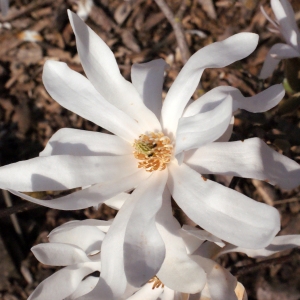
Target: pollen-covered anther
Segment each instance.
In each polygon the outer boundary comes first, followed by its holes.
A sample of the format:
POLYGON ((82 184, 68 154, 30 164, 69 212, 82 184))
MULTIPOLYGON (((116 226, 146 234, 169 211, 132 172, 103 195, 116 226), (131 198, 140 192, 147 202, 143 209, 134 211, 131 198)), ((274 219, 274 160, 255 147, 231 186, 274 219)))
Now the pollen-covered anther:
POLYGON ((163 289, 164 285, 157 276, 155 276, 148 281, 149 283, 153 282, 153 284, 152 289, 159 288, 161 286, 163 289))
POLYGON ((139 135, 139 139, 135 140, 133 145, 134 149, 133 153, 135 157, 139 160, 138 165, 139 168, 145 168, 147 172, 152 172, 158 170, 160 171, 165 169, 167 165, 170 161, 172 157, 173 147, 170 138, 166 136, 161 132, 156 133, 152 132, 150 133, 139 135))

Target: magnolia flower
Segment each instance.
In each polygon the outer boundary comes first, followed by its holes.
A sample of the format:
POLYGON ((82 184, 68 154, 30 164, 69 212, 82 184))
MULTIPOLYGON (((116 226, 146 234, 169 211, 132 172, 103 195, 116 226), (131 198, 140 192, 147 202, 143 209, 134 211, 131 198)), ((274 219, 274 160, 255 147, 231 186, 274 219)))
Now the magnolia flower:
MULTIPOLYGON (((282 98, 284 93, 282 85, 273 86, 256 96, 245 99, 237 89, 230 87, 217 87, 189 105, 188 103, 205 68, 226 66, 249 55, 256 47, 259 38, 256 34, 246 33, 237 34, 221 42, 211 44, 195 53, 183 68, 168 92, 163 104, 161 99, 165 62, 160 60, 134 65, 132 69, 132 84, 122 77, 113 54, 104 42, 75 14, 69 12, 69 17, 76 37, 78 52, 88 79, 72 70, 63 62, 47 61, 44 67, 43 81, 48 92, 61 105, 111 132, 115 135, 71 129, 61 129, 52 137, 39 157, 0 168, 0 187, 9 190, 27 200, 53 208, 69 210, 99 205, 110 199, 128 198, 117 215, 102 245, 102 273, 97 287, 106 300, 121 295, 126 287, 127 281, 138 288, 159 272, 167 254, 165 243, 155 224, 158 213, 164 202, 169 201, 172 195, 176 202, 193 221, 219 238, 241 247, 259 249, 270 243, 280 228, 279 215, 275 208, 256 202, 240 193, 205 178, 200 174, 223 174, 265 180, 286 189, 296 187, 300 181, 300 169, 297 163, 277 153, 260 140, 256 138, 235 142, 214 142, 226 132, 234 110, 241 108, 253 112, 265 111, 278 103, 282 98), (88 187, 55 200, 43 201, 18 192, 73 189, 79 187, 88 187), (118 265, 124 265, 124 271, 119 270, 118 265), (122 193, 134 190, 131 195, 122 193)), ((199 284, 188 292, 200 291, 199 284)))
MULTIPOLYGON (((194 241, 183 240, 180 234, 184 234, 179 224, 173 216, 169 205, 163 205, 157 222, 158 230, 165 239, 168 252, 160 272, 140 288, 135 288, 128 284, 125 292, 118 299, 130 300, 145 299, 151 300, 162 299, 176 300, 181 299, 210 299, 214 300, 223 299, 215 295, 221 294, 229 300, 234 299, 243 299, 243 288, 230 273, 204 257, 196 263, 197 257, 187 255, 186 246, 193 247, 194 241), (189 286, 201 283, 201 293, 191 295, 177 291, 176 284, 189 286), (175 286, 175 290, 167 286, 166 282, 175 286), (158 276, 162 276, 166 281, 162 282, 158 276), (202 272, 202 263, 207 273, 202 272), (236 298, 235 293, 240 293, 240 297, 236 298)), ((111 222, 95 220, 86 220, 82 221, 71 221, 53 230, 49 235, 49 243, 40 244, 33 247, 32 252, 41 263, 54 266, 65 266, 41 283, 30 296, 28 300, 48 300, 52 299, 61 300, 84 299, 85 295, 96 288, 99 278, 95 272, 101 272, 101 260, 99 255, 104 237, 111 222)), ((90 300, 107 299, 102 295, 103 291, 98 291, 89 296, 90 300)), ((122 270, 122 264, 117 268, 122 270)), ((211 240, 208 233, 207 238, 211 240)))
POLYGON ((100 251, 102 242, 106 232, 111 223, 110 221, 88 220, 81 221, 72 221, 64 224, 58 227, 51 232, 48 237, 50 243, 45 243, 34 246, 31 250, 35 256, 41 263, 52 266, 64 266, 64 267, 43 281, 34 291, 27 300, 42 300, 53 299, 57 300, 70 299, 75 299, 91 291, 97 282, 99 278, 88 275, 101 270, 100 251))
POLYGON ((277 66, 281 59, 285 59, 289 58, 300 57, 300 33, 294 16, 294 12, 290 3, 286 0, 271 0, 271 5, 276 18, 275 22, 267 15, 262 6, 261 7, 261 11, 274 27, 273 31, 281 34, 286 42, 286 44, 282 43, 278 43, 272 46, 268 53, 261 71, 259 77, 264 79, 270 76, 277 66))
MULTIPOLYGON (((168 276, 164 278, 168 284, 194 284, 200 280, 202 287, 200 292, 196 294, 190 294, 178 292, 176 287, 170 289, 160 277, 155 276, 140 288, 134 288, 128 284, 125 292, 118 299, 136 300, 145 299, 151 300, 162 299, 176 300, 180 299, 209 300, 243 300, 247 299, 246 293, 242 285, 225 269, 213 260, 217 257, 230 252, 244 252, 250 257, 265 257, 281 251, 300 246, 300 235, 279 236, 274 238, 271 244, 262 249, 245 249, 228 244, 225 246, 224 242, 206 231, 188 226, 181 228, 173 216, 169 205, 163 205, 160 216, 166 216, 165 220, 159 219, 157 225, 160 232, 167 242, 168 256, 161 269, 167 270, 168 276), (200 271, 203 267, 205 271, 205 276, 199 276, 195 271, 200 271)), ((49 243, 40 244, 33 247, 32 252, 40 262, 47 265, 58 266, 66 266, 42 282, 30 296, 28 300, 46 300, 50 299, 63 300, 84 299, 88 293, 96 288, 99 278, 95 272, 101 272, 101 261, 99 253, 101 249, 101 244, 112 221, 88 220, 82 221, 72 221, 62 225, 52 231, 49 235, 49 243)), ((104 299, 100 290, 90 295, 89 299, 104 299)), ((122 265, 117 268, 122 270, 122 265)))

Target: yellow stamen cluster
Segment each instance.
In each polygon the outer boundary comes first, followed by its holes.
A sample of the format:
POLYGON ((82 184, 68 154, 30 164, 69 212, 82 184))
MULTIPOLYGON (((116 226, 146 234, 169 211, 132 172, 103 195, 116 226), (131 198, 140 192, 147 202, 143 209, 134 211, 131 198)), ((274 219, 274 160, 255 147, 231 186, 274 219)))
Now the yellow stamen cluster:
POLYGON ((138 160, 142 160, 138 163, 138 168, 145 168, 147 172, 152 172, 158 170, 160 171, 165 169, 167 165, 170 161, 172 156, 173 148, 170 138, 166 136, 161 132, 156 133, 153 132, 149 133, 140 135, 138 140, 135 140, 133 145, 134 149, 134 155, 138 160))
POLYGON ((155 276, 148 281, 149 283, 153 282, 153 284, 152 289, 159 288, 161 286, 163 289, 164 285, 157 276, 155 276))

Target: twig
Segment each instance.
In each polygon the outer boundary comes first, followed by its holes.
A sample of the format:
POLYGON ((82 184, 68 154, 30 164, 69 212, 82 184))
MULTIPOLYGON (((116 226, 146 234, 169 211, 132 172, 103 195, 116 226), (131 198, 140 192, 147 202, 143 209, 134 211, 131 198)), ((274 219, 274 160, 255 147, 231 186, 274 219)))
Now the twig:
POLYGON ((236 186, 239 182, 241 178, 239 177, 233 177, 228 187, 231 189, 235 189, 236 186))
POLYGON ((289 198, 287 199, 274 201, 274 206, 279 205, 290 203, 296 202, 300 201, 300 198, 294 197, 293 198, 289 198))
POLYGON ((10 216, 10 215, 26 211, 42 207, 38 204, 27 202, 24 203, 18 204, 11 207, 4 208, 0 210, 0 219, 6 217, 10 216))
MULTIPOLYGON (((177 15, 177 17, 175 17, 173 13, 169 7, 165 2, 164 0, 155 0, 156 4, 160 7, 161 11, 163 12, 167 19, 170 23, 174 31, 183 62, 186 63, 189 58, 191 55, 188 47, 183 28, 181 22, 181 18, 177 18, 184 14, 183 8, 184 10, 185 8, 185 3, 181 5, 177 15)), ((185 0, 181 1, 185 2, 185 0)))
POLYGON ((230 272, 235 276, 240 276, 249 273, 254 272, 272 265, 281 264, 291 260, 292 259, 299 254, 299 251, 295 251, 288 255, 275 258, 266 260, 248 265, 241 267, 233 267, 230 272))
MULTIPOLYGON (((10 216, 10 218, 12 222, 14 228, 16 232, 23 241, 23 236, 21 228, 17 217, 15 213, 12 213, 10 216)), ((2 190, 2 194, 7 208, 11 208, 13 206, 12 201, 10 195, 7 190, 2 190)))
POLYGON ((253 179, 252 180, 252 184, 256 187, 257 191, 259 194, 263 199, 265 203, 271 206, 274 206, 274 200, 276 199, 276 195, 274 190, 273 190, 271 186, 266 183, 259 180, 253 179))

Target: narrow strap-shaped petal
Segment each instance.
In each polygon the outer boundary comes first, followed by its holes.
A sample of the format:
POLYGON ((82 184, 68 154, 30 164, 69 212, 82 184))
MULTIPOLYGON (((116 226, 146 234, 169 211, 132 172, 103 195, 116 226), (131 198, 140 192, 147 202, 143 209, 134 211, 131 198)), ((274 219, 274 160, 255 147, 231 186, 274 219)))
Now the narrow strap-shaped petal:
POLYGON ((101 251, 101 259, 102 263, 101 268, 101 276, 95 288, 89 293, 84 296, 81 300, 94 300, 95 298, 101 300, 112 300, 117 299, 122 296, 125 291, 127 285, 127 281, 124 268, 124 255, 123 250, 126 228, 132 212, 138 199, 130 196, 124 204, 116 216, 102 244, 101 251))
MULTIPOLYGON (((162 181, 162 175, 151 179, 154 173, 153 172, 147 181, 139 185, 122 207, 115 218, 103 242, 101 249, 101 258, 102 262, 100 279, 94 290, 90 293, 84 296, 83 300, 91 300, 95 298, 102 300, 107 300, 116 299, 122 296, 125 291, 127 283, 124 266, 125 262, 124 257, 126 254, 124 247, 126 243, 125 241, 126 233, 129 235, 131 231, 127 232, 128 223, 132 220, 132 214, 134 210, 140 208, 135 206, 144 199, 140 197, 145 197, 144 201, 151 201, 160 200, 155 198, 155 193, 159 193, 160 187, 156 186, 157 190, 150 189, 150 193, 146 194, 148 188, 159 179, 162 181)), ((130 234, 127 238, 130 243, 130 234)), ((149 253, 152 259, 154 254, 149 253)), ((148 246, 153 247, 152 242, 148 246)), ((126 268, 130 267, 127 262, 126 268)), ((142 227, 142 224, 137 225, 142 227)), ((150 277, 146 281, 150 279, 153 275, 150 277)), ((153 259, 152 262, 156 262, 153 259)), ((140 267, 144 267, 141 264, 140 267)), ((147 213, 147 208, 145 210, 147 213)))
POLYGON ((182 228, 182 230, 195 237, 198 239, 205 241, 208 241, 216 243, 218 246, 223 247, 225 246, 225 243, 220 239, 216 237, 210 233, 204 230, 198 229, 198 228, 187 225, 183 225, 182 228))
POLYGON ((149 179, 139 186, 132 194, 133 199, 138 199, 130 217, 126 230, 124 242, 124 259, 125 271, 128 281, 132 286, 139 287, 157 274, 158 270, 160 269, 165 257, 165 247, 164 242, 160 235, 155 223, 156 216, 162 204, 162 195, 166 185, 168 174, 168 170, 153 172, 149 179))
POLYGON ((206 144, 211 143, 219 138, 225 132, 229 125, 232 115, 232 102, 231 97, 228 97, 212 110, 189 117, 184 117, 179 119, 178 128, 176 136, 176 148, 175 153, 176 155, 180 153, 191 149, 198 148, 206 144))
POLYGON ((143 131, 148 131, 160 130, 161 128, 160 124, 154 113, 144 105, 137 91, 132 84, 124 79, 120 72, 113 53, 100 37, 94 32, 75 14, 68 10, 68 15, 76 38, 76 42, 78 53, 86 75, 99 93, 109 102, 124 112, 139 123, 143 131))
POLYGON ((189 293, 196 293, 202 290, 206 281, 206 275, 203 269, 188 256, 184 242, 180 235, 181 226, 175 218, 174 219, 172 212, 171 197, 167 187, 164 194, 163 204, 156 218, 158 230, 165 244, 166 250, 166 257, 157 275, 160 280, 169 288, 180 292, 189 293))
POLYGON ((130 175, 137 171, 136 160, 133 155, 117 156, 85 156, 57 155, 56 156, 38 157, 24 161, 17 162, 0 168, 0 187, 4 189, 11 189, 26 192, 36 191, 65 190, 89 185, 101 182, 110 181, 130 175))
POLYGON ((93 272, 99 270, 100 262, 88 262, 86 263, 82 263, 66 267, 58 271, 46 279, 41 283, 38 286, 33 292, 27 300, 63 300, 74 292, 78 287, 84 277, 93 272))
POLYGON ((86 219, 79 221, 75 220, 67 222, 55 228, 50 232, 49 236, 53 233, 55 232, 72 229, 79 226, 91 226, 96 227, 100 230, 104 232, 107 232, 113 220, 113 219, 107 221, 94 219, 86 219))
POLYGON ((212 260, 199 256, 192 256, 198 264, 202 266, 207 274, 207 284, 209 291, 210 299, 217 300, 237 300, 237 297, 235 293, 235 289, 237 284, 237 279, 228 271, 220 265, 212 260))
POLYGON ((282 188, 287 189, 291 189, 300 185, 300 165, 294 161, 282 155, 275 151, 258 138, 252 138, 242 141, 222 143, 213 143, 200 148, 194 151, 189 151, 185 153, 185 163, 202 174, 219 174, 264 180, 272 184, 276 184, 282 188))
POLYGON ((124 155, 132 153, 132 146, 127 142, 121 138, 114 135, 97 132, 81 130, 69 128, 64 128, 57 131, 50 139, 47 144, 45 148, 40 154, 40 156, 61 155, 67 154, 72 155, 86 156, 113 155, 124 155))
POLYGON ((73 300, 78 299, 82 296, 92 291, 97 284, 99 279, 99 277, 89 276, 83 280, 78 286, 76 290, 68 297, 63 300, 73 300))
POLYGON ((135 87, 143 100, 144 104, 155 114, 158 119, 160 119, 162 104, 162 90, 164 78, 164 72, 167 65, 163 59, 157 59, 159 60, 154 60, 147 63, 137 64, 133 64, 131 71, 131 76, 132 82, 135 87))
POLYGON ((294 57, 299 57, 300 55, 300 49, 295 49, 289 45, 285 44, 276 44, 277 46, 274 52, 270 53, 271 57, 279 59, 286 59, 294 57))
POLYGON ((88 254, 96 249, 100 251, 102 242, 105 236, 105 233, 101 231, 98 227, 94 226, 80 225, 81 221, 77 221, 74 225, 74 227, 61 228, 60 230, 54 231, 51 232, 48 237, 50 243, 64 243, 76 246, 80 248, 88 254))
POLYGON ((300 53, 290 46, 286 44, 280 43, 276 43, 278 44, 273 45, 269 51, 265 59, 262 69, 258 78, 265 79, 271 75, 276 68, 281 59, 286 58, 291 58, 300 56, 300 53))
POLYGON ((90 261, 85 252, 79 247, 74 245, 69 244, 65 243, 45 243, 39 244, 31 248, 31 250, 37 259, 42 263, 46 265, 57 266, 65 266, 72 265, 77 263, 88 262, 90 261))
POLYGON ((226 253, 237 252, 245 253, 246 254, 250 257, 256 258, 267 257, 281 251, 292 249, 300 246, 300 235, 286 235, 282 236, 279 236, 275 237, 273 241, 266 247, 261 249, 248 249, 229 244, 224 247, 224 248, 220 250, 219 255, 219 256, 226 253))
POLYGON ((168 166, 170 171, 168 185, 172 195, 177 203, 187 215, 196 223, 203 228, 221 239, 242 247, 257 249, 264 247, 270 243, 280 228, 280 219, 278 211, 274 208, 262 203, 259 203, 235 191, 210 180, 202 178, 197 172, 193 170, 183 163, 179 166, 173 163, 168 166))
POLYGON ((66 196, 61 197, 51 200, 40 200, 19 192, 12 190, 8 190, 12 193, 22 198, 34 203, 48 207, 57 209, 66 210, 74 210, 81 209, 93 206, 96 207, 102 204, 116 195, 123 191, 131 190, 133 188, 150 175, 143 170, 139 170, 141 171, 136 172, 131 175, 107 182, 108 183, 98 184, 90 187, 73 193, 66 196))
POLYGON ((183 116, 185 117, 192 116, 199 113, 208 111, 214 108, 229 95, 232 97, 232 110, 233 112, 240 108, 255 113, 260 112, 264 112, 272 108, 277 105, 284 96, 285 92, 282 84, 278 84, 272 86, 265 90, 251 97, 244 97, 240 91, 236 88, 229 86, 220 86, 213 89, 208 92, 190 104, 187 108, 183 116))
POLYGON ((54 61, 47 61, 44 66, 43 73, 43 82, 48 92, 54 100, 56 100, 59 104, 86 119, 91 121, 124 139, 132 143, 134 139, 138 137, 143 131, 135 120, 125 113, 104 99, 102 95, 96 90, 86 77, 70 69, 65 63, 54 61))
POLYGON ((201 76, 205 68, 218 68, 226 66, 236 61, 244 58, 254 51, 258 42, 258 35, 251 33, 240 33, 235 35, 234 35, 223 41, 211 44, 201 49, 193 55, 191 57, 182 69, 170 89, 163 104, 162 115, 163 129, 170 135, 175 136, 178 121, 182 114, 185 107, 195 90, 199 82, 201 76))
POLYGON ((264 16, 264 17, 275 27, 271 29, 276 30, 278 31, 279 29, 278 22, 273 20, 266 12, 263 6, 261 4, 260 8, 261 12, 264 16))
POLYGON ((291 5, 287 0, 271 0, 271 6, 277 20, 279 24, 281 33, 284 37, 287 43, 296 48, 300 46, 299 41, 300 43, 300 34, 298 26, 295 19, 295 15, 291 5))

